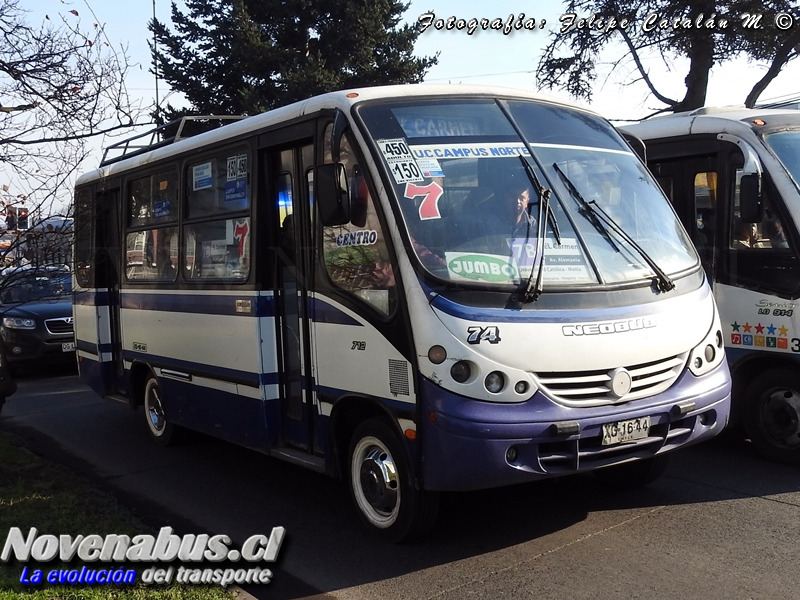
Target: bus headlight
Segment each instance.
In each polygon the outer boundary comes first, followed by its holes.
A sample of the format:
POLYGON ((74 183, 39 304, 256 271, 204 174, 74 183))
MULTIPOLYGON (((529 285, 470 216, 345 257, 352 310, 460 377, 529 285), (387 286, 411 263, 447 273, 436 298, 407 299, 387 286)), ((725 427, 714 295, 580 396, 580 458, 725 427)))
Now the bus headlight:
POLYGON ((689 367, 692 373, 696 376, 700 376, 710 371, 720 364, 724 358, 723 337, 718 322, 715 326, 702 342, 692 350, 689 360, 689 367))
POLYGON ((493 371, 487 375, 484 381, 484 384, 488 392, 496 394, 503 390, 505 383, 505 377, 500 371, 493 371))
POLYGON ((453 364, 450 371, 451 376, 457 383, 464 383, 468 381, 472 374, 472 370, 468 361, 461 360, 453 364))

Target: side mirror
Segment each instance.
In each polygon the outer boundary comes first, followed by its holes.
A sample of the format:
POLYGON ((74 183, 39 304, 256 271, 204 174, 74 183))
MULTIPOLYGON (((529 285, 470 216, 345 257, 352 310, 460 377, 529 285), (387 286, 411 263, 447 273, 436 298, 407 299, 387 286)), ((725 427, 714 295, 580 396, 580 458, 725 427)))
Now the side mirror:
POLYGON ((315 192, 321 220, 323 226, 343 225, 350 222, 350 204, 345 167, 340 162, 316 167, 315 176, 315 192))
POLYGON ((740 202, 740 215, 742 222, 749 223, 756 223, 761 222, 763 215, 763 206, 761 194, 761 176, 757 173, 742 175, 740 182, 739 196, 740 202))

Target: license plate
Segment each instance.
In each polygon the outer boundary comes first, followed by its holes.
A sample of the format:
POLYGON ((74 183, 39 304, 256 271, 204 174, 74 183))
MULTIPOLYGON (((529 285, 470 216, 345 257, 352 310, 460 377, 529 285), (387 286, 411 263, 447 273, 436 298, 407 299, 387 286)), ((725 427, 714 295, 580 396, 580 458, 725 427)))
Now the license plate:
POLYGON ((610 445, 640 439, 648 436, 650 425, 650 415, 644 417, 607 424, 602 425, 602 445, 610 445))
POLYGON ((70 352, 75 351, 75 343, 73 342, 64 342, 66 343, 62 343, 62 352, 70 352))

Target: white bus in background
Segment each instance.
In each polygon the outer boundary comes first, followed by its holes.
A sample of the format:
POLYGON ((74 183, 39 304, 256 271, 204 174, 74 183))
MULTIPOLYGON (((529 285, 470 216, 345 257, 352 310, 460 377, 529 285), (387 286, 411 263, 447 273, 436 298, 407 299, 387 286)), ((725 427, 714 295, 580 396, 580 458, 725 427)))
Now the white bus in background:
POLYGON ((800 463, 800 265, 798 261, 800 206, 800 112, 796 110, 750 110, 735 108, 708 108, 648 120, 622 128, 645 143, 648 166, 672 202, 701 255, 720 310, 727 355, 733 378, 733 425, 743 428, 757 449, 767 458, 785 462, 800 463))
POLYGON ((513 89, 422 85, 376 88, 326 94, 197 135, 109 160, 76 182, 75 324, 81 376, 102 396, 143 410, 151 436, 166 445, 185 428, 206 432, 347 481, 358 513, 369 528, 395 541, 422 534, 434 523, 440 491, 473 490, 593 470, 625 486, 645 484, 662 473, 668 452, 715 436, 729 420, 730 382, 715 304, 692 243, 646 168, 609 123, 588 111, 513 89))

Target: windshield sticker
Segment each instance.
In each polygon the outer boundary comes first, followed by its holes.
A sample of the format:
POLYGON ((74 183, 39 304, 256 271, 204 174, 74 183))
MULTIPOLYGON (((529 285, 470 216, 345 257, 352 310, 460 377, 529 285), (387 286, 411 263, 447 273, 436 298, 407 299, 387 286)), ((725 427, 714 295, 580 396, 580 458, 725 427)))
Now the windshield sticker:
POLYGON ((193 183, 192 191, 196 191, 204 189, 211 188, 213 184, 212 169, 212 162, 208 162, 192 167, 193 183))
POLYGON ((234 181, 238 179, 246 178, 247 174, 247 157, 246 153, 241 155, 233 156, 227 158, 227 181, 234 181))
POLYGON ((536 240, 528 238, 514 238, 509 240, 509 243, 514 261, 522 277, 527 277, 530 273, 533 267, 536 254, 536 240))
POLYGON ((445 257, 450 278, 454 280, 487 282, 492 283, 508 283, 519 278, 517 269, 509 256, 496 255, 462 252, 446 252, 445 257))
POLYGON ((422 172, 423 176, 427 178, 440 177, 444 177, 445 175, 437 159, 429 159, 418 159, 417 163, 422 172))
POLYGON ((480 158, 504 158, 530 155, 525 145, 520 142, 501 143, 477 143, 455 144, 415 145, 410 148, 414 157, 419 160, 424 159, 480 158))
POLYGON ((336 244, 338 247, 349 246, 358 246, 373 245, 377 243, 378 233, 374 230, 363 230, 365 231, 360 231, 340 233, 336 238, 336 244))
POLYGON ((443 188, 436 182, 432 182, 431 184, 423 186, 416 185, 412 183, 407 183, 404 192, 404 197, 412 200, 419 197, 423 198, 418 205, 419 216, 420 220, 438 219, 442 217, 438 206, 438 202, 443 193, 443 188))
POLYGON ((377 143, 388 165, 394 179, 397 184, 425 181, 421 171, 410 151, 404 139, 400 138, 388 139, 378 140, 377 143))
POLYGON ((153 214, 154 218, 159 219, 168 218, 171 213, 171 202, 168 200, 155 200, 154 203, 154 210, 153 214))
POLYGON ((544 275, 551 281, 580 281, 593 280, 576 238, 562 238, 560 245, 549 239, 544 241, 544 254, 545 258, 544 275))
POLYGON ((394 114, 406 134, 410 137, 438 137, 483 135, 486 133, 481 125, 476 119, 460 117, 451 117, 447 118, 433 117, 427 114, 394 114))

